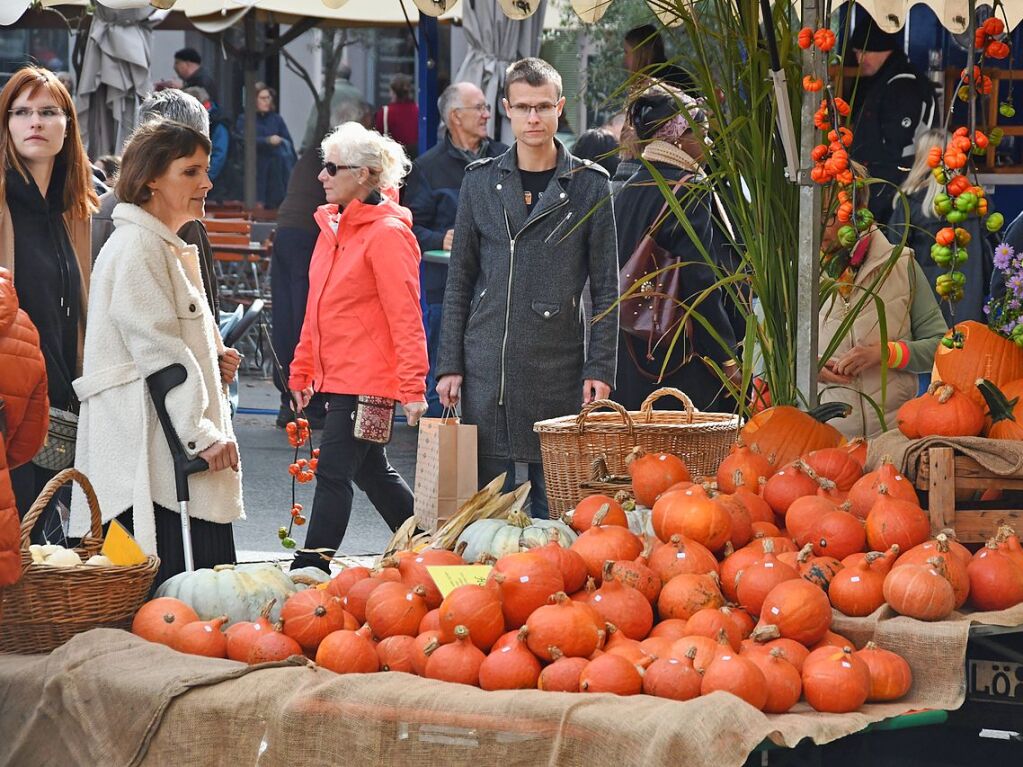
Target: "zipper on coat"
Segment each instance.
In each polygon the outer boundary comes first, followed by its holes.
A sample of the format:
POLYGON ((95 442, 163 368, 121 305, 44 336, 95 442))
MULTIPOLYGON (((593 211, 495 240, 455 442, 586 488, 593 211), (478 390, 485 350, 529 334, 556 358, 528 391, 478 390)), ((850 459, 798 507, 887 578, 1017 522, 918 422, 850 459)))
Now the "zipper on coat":
POLYGON ((557 234, 563 225, 569 221, 573 214, 571 210, 554 228, 548 236, 544 240, 544 244, 549 243, 556 233, 557 234))
POLYGON ((501 350, 501 378, 499 390, 499 397, 498 404, 503 406, 504 402, 504 398, 506 375, 506 349, 509 332, 511 295, 513 274, 514 260, 515 238, 511 235, 510 224, 506 209, 505 211, 506 229, 509 237, 510 251, 509 271, 507 287, 506 302, 505 324, 501 350))
POLYGON ((323 286, 317 298, 316 311, 316 316, 317 320, 316 325, 317 330, 316 347, 317 360, 319 364, 321 375, 320 385, 323 385, 325 377, 325 369, 322 358, 322 347, 320 340, 322 337, 321 326, 320 309, 324 292, 329 284, 329 280, 334 267, 338 259, 341 255, 341 252, 336 252, 328 269, 328 272, 323 281, 323 286))

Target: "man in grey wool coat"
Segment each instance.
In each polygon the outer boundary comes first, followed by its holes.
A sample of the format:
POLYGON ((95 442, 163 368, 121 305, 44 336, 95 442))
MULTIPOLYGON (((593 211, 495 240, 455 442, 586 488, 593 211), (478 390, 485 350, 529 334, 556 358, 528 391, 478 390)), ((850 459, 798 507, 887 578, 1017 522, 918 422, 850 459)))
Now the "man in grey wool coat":
POLYGON ((485 158, 468 165, 459 200, 445 297, 437 369, 437 390, 443 405, 453 407, 461 401, 463 422, 477 425, 480 486, 507 470, 506 492, 514 486, 515 462, 526 462, 531 486, 531 512, 534 517, 549 516, 538 438, 532 427, 536 421, 578 412, 583 403, 607 397, 614 386, 618 335, 617 308, 593 326, 586 349, 581 302, 583 287, 589 278, 594 317, 612 308, 618 297, 617 241, 608 173, 599 166, 572 156, 554 137, 565 101, 559 72, 541 59, 529 58, 515 62, 507 69, 504 104, 517 142, 498 158, 485 158))

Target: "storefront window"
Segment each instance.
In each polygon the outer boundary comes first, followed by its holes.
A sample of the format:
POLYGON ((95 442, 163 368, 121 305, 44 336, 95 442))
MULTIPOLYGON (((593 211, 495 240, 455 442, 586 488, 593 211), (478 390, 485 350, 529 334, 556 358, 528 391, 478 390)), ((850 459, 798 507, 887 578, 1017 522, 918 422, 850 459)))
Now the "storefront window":
POLYGON ((0 36, 0 85, 5 84, 12 74, 26 64, 31 63, 46 67, 56 72, 70 70, 70 36, 66 30, 58 29, 7 29, 0 36))

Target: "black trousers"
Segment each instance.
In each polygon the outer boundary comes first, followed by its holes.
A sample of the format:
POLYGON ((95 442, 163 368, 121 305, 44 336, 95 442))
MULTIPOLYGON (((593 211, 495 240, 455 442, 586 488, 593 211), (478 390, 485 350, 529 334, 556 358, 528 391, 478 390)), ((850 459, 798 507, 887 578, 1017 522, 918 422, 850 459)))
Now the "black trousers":
MULTIPOLYGON (((9 471, 12 486, 14 491, 19 518, 23 519, 45 486, 58 472, 47 470, 30 462, 9 471)), ((36 522, 31 533, 31 543, 36 544, 50 543, 64 545, 69 544, 64 535, 59 508, 60 503, 70 509, 71 497, 71 484, 66 484, 56 494, 36 522)))
MULTIPOLYGON (((237 562, 232 523, 216 523, 192 517, 190 521, 193 561, 195 569, 210 568, 223 564, 233 564, 237 562)), ((185 571, 184 555, 179 512, 154 504, 157 553, 160 559, 160 566, 153 584, 153 590, 171 577, 185 571)), ((115 517, 129 532, 134 532, 132 513, 132 507, 115 517)))
MULTIPOLYGON (((320 449, 313 506, 307 529, 305 548, 338 550, 346 532, 350 517, 354 494, 353 483, 362 489, 390 529, 395 532, 414 512, 414 497, 406 482, 388 462, 384 446, 354 439, 352 418, 356 405, 356 397, 352 395, 328 394, 325 426, 320 438, 320 449)), ((313 565, 327 571, 329 564, 317 555, 298 553, 291 568, 313 565)))

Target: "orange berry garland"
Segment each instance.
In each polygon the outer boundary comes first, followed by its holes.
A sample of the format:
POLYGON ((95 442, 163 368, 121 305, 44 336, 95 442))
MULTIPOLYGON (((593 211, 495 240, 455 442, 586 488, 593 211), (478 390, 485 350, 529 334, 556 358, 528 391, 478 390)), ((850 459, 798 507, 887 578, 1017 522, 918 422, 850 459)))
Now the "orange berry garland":
POLYGON ((299 418, 287 424, 286 431, 290 445, 294 448, 294 459, 288 468, 291 478, 292 502, 288 525, 279 527, 278 534, 282 546, 287 549, 293 549, 297 545, 292 536, 293 527, 306 525, 307 517, 303 514, 304 506, 296 501, 296 485, 309 483, 314 479, 317 469, 320 450, 313 447, 310 427, 307 418, 299 418), (309 458, 299 458, 299 450, 304 446, 308 447, 309 458))

